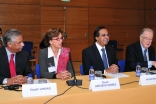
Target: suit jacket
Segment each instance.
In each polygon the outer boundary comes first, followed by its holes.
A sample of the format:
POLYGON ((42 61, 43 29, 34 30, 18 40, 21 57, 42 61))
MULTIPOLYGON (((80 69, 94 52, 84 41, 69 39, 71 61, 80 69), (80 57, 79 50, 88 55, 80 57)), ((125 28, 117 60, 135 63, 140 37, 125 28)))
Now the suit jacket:
MULTIPOLYGON (((17 52, 16 55, 15 59, 16 69, 16 75, 21 75, 26 76, 31 73, 33 74, 33 72, 31 68, 30 69, 29 60, 29 53, 25 51, 19 51, 21 52, 17 52)), ((4 79, 4 78, 8 78, 12 77, 10 75, 10 71, 8 58, 5 47, 1 47, 0 50, 0 83, 1 85, 4 79)))
MULTIPOLYGON (((93 45, 87 48, 82 51, 82 61, 84 73, 86 75, 90 74, 89 73, 90 66, 93 66, 95 71, 98 70, 102 71, 103 74, 104 72, 104 66, 103 61, 99 52, 95 44, 93 44, 93 45)), ((117 64, 118 62, 115 51, 111 46, 107 45, 105 47, 107 55, 109 66, 111 66, 113 64, 119 65, 117 64)))
POLYGON ((3 46, 3 37, 0 37, 0 46, 3 46))
MULTIPOLYGON (((141 42, 136 42, 138 43, 134 43, 128 46, 127 47, 126 51, 126 55, 125 70, 123 70, 127 72, 130 71, 135 71, 136 69, 137 62, 138 63, 140 63, 141 67, 148 67, 148 62, 146 61, 144 61, 144 59, 141 46, 140 43, 141 42)), ((155 53, 155 51, 153 47, 151 45, 148 49, 149 61, 154 61, 155 53)), ((151 69, 156 69, 153 67, 151 67, 151 69)))
MULTIPOLYGON (((48 58, 48 46, 47 48, 41 49, 39 55, 39 59, 40 69, 40 73, 42 78, 50 78, 48 79, 53 78, 54 78, 55 74, 56 76, 55 72, 53 72, 49 73, 48 69, 49 65, 48 58)), ((66 66, 67 71, 71 73, 72 77, 73 76, 73 72, 74 70, 72 64, 73 63, 69 60, 67 64, 67 68, 66 66)), ((55 65, 53 60, 51 63, 53 65, 55 65)))

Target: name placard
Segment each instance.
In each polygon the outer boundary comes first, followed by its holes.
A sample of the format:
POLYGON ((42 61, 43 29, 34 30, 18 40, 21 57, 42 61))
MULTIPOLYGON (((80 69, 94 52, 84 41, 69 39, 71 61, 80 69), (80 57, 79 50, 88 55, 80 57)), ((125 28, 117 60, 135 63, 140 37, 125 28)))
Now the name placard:
POLYGON ((139 84, 143 86, 156 84, 156 75, 142 75, 144 76, 140 76, 140 79, 139 84))
POLYGON ((52 95, 57 95, 57 87, 56 83, 47 83, 43 84, 28 84, 22 85, 22 96, 25 97, 41 96, 52 95))
POLYGON ((91 80, 90 85, 90 89, 92 89, 92 91, 96 91, 109 90, 116 89, 120 89, 120 86, 118 78, 111 78, 113 79, 109 79, 95 80, 91 80))

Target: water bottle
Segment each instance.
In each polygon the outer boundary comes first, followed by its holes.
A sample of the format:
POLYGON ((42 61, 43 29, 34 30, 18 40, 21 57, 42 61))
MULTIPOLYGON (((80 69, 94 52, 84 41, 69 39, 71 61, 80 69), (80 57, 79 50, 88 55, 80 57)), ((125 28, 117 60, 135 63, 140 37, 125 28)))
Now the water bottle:
POLYGON ((89 78, 90 82, 92 79, 93 81, 95 76, 93 66, 90 66, 89 74, 89 78))
POLYGON ((140 77, 141 73, 141 68, 140 63, 137 63, 136 70, 136 77, 140 77))
POLYGON ((28 84, 33 84, 33 79, 32 74, 28 74, 27 83, 28 84))

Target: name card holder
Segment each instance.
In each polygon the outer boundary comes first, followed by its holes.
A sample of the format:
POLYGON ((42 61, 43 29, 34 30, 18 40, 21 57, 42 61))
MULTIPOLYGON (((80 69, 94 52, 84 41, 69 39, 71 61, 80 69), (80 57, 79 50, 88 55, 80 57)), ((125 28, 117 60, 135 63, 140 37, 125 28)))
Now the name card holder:
POLYGON ((25 97, 41 96, 52 95, 57 95, 57 87, 56 83, 47 83, 43 84, 26 84, 22 85, 22 96, 25 97))
POLYGON ((92 89, 92 91, 98 91, 107 90, 120 89, 120 86, 118 78, 111 78, 113 79, 109 79, 95 80, 91 80, 90 85, 90 89, 92 89))
POLYGON ((141 78, 140 79, 139 84, 143 86, 149 85, 153 85, 156 84, 156 75, 143 75, 139 77, 141 78))

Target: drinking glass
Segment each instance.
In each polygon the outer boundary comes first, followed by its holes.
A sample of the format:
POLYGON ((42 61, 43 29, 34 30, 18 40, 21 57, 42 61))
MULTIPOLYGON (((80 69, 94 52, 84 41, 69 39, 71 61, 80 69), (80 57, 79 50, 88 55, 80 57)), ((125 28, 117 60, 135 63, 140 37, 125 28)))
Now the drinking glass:
POLYGON ((102 76, 102 71, 95 71, 95 79, 103 79, 102 76))
POLYGON ((141 70, 141 72, 146 74, 147 76, 149 73, 149 69, 146 67, 142 67, 141 70))

